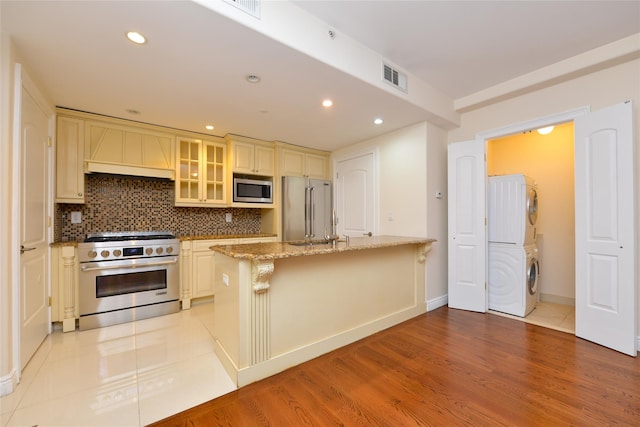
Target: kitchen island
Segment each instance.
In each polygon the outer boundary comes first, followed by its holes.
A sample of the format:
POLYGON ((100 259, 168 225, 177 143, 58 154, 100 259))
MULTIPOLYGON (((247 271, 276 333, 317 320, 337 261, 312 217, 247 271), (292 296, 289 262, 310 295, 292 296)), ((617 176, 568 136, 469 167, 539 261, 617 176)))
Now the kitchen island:
POLYGON ((425 293, 425 258, 434 239, 388 236, 377 236, 352 239, 331 244, 294 244, 281 242, 254 244, 211 246, 216 253, 214 326, 217 354, 234 382, 240 387, 274 374, 426 312, 425 293))

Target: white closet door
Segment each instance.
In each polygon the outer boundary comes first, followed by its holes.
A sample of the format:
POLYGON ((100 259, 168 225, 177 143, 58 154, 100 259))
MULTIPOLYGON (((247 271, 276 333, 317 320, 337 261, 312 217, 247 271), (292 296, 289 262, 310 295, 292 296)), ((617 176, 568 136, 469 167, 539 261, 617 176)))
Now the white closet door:
POLYGON ((583 338, 630 355, 636 356, 636 308, 637 302, 635 272, 634 176, 633 171, 634 158, 632 124, 632 103, 626 102, 575 119, 576 245, 576 335, 583 338))
POLYGON ((474 141, 452 143, 448 147, 448 233, 448 303, 449 307, 486 313, 488 304, 486 284, 486 251, 487 247, 486 232, 486 175, 485 144, 474 141))

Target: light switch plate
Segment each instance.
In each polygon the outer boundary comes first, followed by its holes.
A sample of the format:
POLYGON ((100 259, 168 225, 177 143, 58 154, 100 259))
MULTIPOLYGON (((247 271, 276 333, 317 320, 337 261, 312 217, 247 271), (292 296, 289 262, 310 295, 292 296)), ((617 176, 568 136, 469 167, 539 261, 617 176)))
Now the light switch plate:
POLYGON ((232 214, 230 213, 226 213, 225 218, 227 223, 233 222, 232 221, 232 214))
POLYGON ((73 211, 75 212, 71 212, 71 223, 74 224, 80 224, 82 221, 82 216, 81 212, 77 211, 73 211))

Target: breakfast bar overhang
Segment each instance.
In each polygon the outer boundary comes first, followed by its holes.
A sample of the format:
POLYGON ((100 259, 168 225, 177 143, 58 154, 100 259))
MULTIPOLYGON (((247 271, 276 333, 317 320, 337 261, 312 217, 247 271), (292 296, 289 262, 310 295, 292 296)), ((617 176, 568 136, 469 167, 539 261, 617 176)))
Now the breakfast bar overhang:
POLYGON ((240 387, 274 374, 426 312, 425 293, 425 259, 435 239, 389 236, 352 238, 347 242, 313 244, 269 243, 217 246, 210 247, 216 252, 214 325, 216 352, 233 381, 240 387))

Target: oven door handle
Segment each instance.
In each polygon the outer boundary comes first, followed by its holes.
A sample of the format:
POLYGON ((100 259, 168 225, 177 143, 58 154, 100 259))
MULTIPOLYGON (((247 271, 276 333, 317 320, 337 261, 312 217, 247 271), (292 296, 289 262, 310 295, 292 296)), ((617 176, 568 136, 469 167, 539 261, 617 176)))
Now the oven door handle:
POLYGON ((85 272, 91 271, 115 269, 132 268, 130 269, 149 267, 166 265, 178 263, 178 258, 166 261, 153 262, 145 263, 139 263, 124 265, 93 266, 96 264, 87 264, 81 265, 81 270, 85 272))

